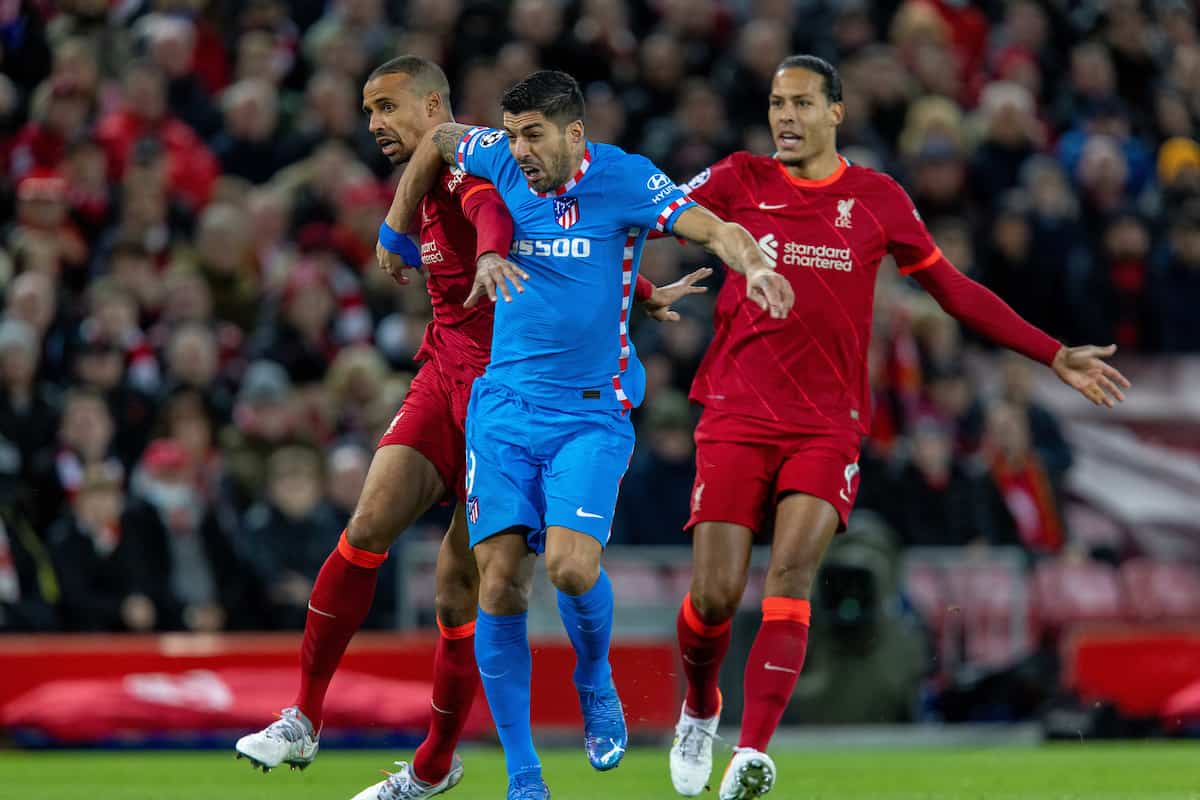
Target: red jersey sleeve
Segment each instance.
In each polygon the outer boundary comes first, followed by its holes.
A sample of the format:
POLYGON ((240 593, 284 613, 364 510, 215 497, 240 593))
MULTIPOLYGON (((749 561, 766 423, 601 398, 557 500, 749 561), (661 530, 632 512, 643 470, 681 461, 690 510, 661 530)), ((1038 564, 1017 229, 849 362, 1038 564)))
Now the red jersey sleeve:
POLYGON ((476 261, 485 252, 494 252, 506 258, 511 246, 513 231, 512 219, 494 186, 488 181, 464 174, 462 179, 450 189, 460 204, 464 214, 476 230, 476 261))
POLYGON ((999 344, 1046 365, 1051 365, 1062 344, 1023 319, 1000 298, 986 288, 962 274, 944 258, 938 258, 935 263, 917 273, 914 277, 937 301, 946 312, 971 328, 999 344))
POLYGON ((886 235, 888 252, 895 258, 901 274, 908 275, 931 266, 941 258, 941 252, 933 240, 906 191, 891 177, 880 175, 886 186, 885 197, 879 208, 875 209, 886 235))
POLYGON ((724 220, 728 215, 727 200, 733 197, 740 196, 741 180, 739 176, 739 164, 743 153, 734 153, 700 172, 682 187, 689 198, 724 220))

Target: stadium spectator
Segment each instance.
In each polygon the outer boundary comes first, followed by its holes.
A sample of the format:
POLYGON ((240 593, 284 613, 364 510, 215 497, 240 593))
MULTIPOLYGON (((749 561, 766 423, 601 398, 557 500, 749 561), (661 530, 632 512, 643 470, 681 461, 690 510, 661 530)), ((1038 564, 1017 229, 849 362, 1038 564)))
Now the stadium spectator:
POLYGON ((57 384, 69 380, 65 367, 68 357, 70 329, 59 301, 58 285, 53 276, 44 272, 28 271, 17 276, 8 286, 5 298, 5 316, 25 322, 32 328, 36 341, 41 342, 40 376, 57 384))
POLYGON ((64 79, 41 84, 33 99, 31 119, 3 146, 5 161, 11 180, 18 181, 34 172, 43 175, 54 173, 61 167, 66 158, 69 143, 78 140, 84 132, 89 109, 82 88, 64 79))
POLYGON ((997 81, 984 88, 977 113, 982 140, 975 149, 970 166, 971 182, 975 203, 982 209, 991 210, 995 201, 1017 185, 1023 164, 1042 148, 1045 137, 1034 114, 1035 108, 1033 94, 1026 88, 1013 82, 997 81))
POLYGON ((192 128, 171 114, 167 102, 167 86, 162 72, 154 65, 144 62, 134 62, 124 71, 123 100, 121 107, 102 116, 98 121, 95 135, 108 154, 110 176, 123 178, 130 163, 134 145, 144 137, 157 141, 165 152, 168 183, 172 196, 193 212, 202 207, 209 201, 213 183, 219 173, 219 165, 207 147, 192 128))
POLYGON ((1045 463, 1033 447, 1028 416, 1010 402, 1001 401, 994 404, 987 412, 983 455, 993 484, 1002 499, 1018 539, 1027 552, 1036 556, 1056 554, 1063 549, 1066 538, 1055 495, 1045 463))
POLYGON ((272 627, 294 629, 303 627, 313 581, 337 538, 336 512, 323 499, 322 467, 318 456, 306 447, 286 447, 273 452, 268 461, 264 498, 245 514, 243 536, 248 559, 268 597, 269 617, 272 627))
POLYGON ((1057 494, 1061 496, 1065 476, 1073 463, 1072 451, 1057 419, 1034 398, 1034 374, 1027 362, 1007 353, 1003 358, 1002 369, 1003 381, 1001 398, 1018 412, 1023 411, 1027 417, 1032 446, 1036 451, 1057 494))
MULTIPOLYGON (((146 52, 150 61, 161 70, 166 81, 167 104, 173 114, 189 126, 202 138, 209 138, 220 129, 220 118, 201 75, 195 72, 198 44, 196 26, 189 20, 181 16, 155 12, 139 18, 135 27, 135 34, 140 40, 141 49, 146 52)), ((217 53, 219 64, 224 53, 217 53)))
POLYGON ((61 589, 61 616, 66 630, 90 631, 123 630, 143 632, 155 629, 162 621, 154 593, 157 578, 147 557, 154 519, 152 511, 144 505, 126 500, 119 472, 106 465, 94 463, 82 469, 67 509, 46 533, 61 589))
POLYGON ((1157 292, 1158 321, 1163 351, 1171 353, 1200 353, 1200 320, 1195 313, 1194 299, 1200 296, 1200 197, 1196 197, 1172 213, 1169 225, 1167 253, 1161 268, 1161 284, 1157 292))
POLYGON ((0 471, 4 476, 5 490, 0 493, 6 503, 15 500, 17 486, 29 486, 34 477, 34 468, 40 449, 53 440, 58 429, 59 393, 38 377, 40 353, 35 331, 30 325, 17 319, 0 319, 0 471))
POLYGON ((221 445, 227 459, 232 503, 242 512, 261 497, 266 486, 266 466, 272 452, 287 444, 295 443, 295 416, 291 383, 282 367, 270 361, 259 361, 250 365, 241 380, 234 410, 234 422, 221 433, 221 445))
POLYGON ((54 630, 58 625, 56 606, 58 602, 59 586, 49 554, 44 543, 19 505, 6 498, 0 505, 0 632, 45 632, 54 630))
POLYGON ((215 203, 205 209, 198 222, 195 237, 194 264, 207 283, 213 302, 213 313, 218 320, 234 324, 244 332, 252 331, 258 310, 257 277, 252 268, 250 248, 251 238, 244 215, 240 209, 229 204, 215 203))
POLYGON ((130 494, 144 503, 149 512, 144 519, 143 557, 147 562, 160 628, 213 632, 234 624, 245 626, 252 621, 237 616, 257 603, 250 593, 253 584, 234 547, 231 531, 223 531, 193 481, 189 455, 182 444, 169 438, 151 442, 131 479, 130 494))
POLYGON ((896 474, 888 481, 884 513, 904 546, 957 547, 975 544, 1005 545, 1015 543, 1015 533, 1004 509, 997 504, 989 483, 978 468, 968 460, 954 459, 954 440, 950 428, 933 417, 923 417, 916 422, 911 433, 909 455, 898 466, 896 474))
POLYGON ((255 184, 262 184, 287 165, 289 147, 279 134, 279 98, 274 86, 262 79, 246 78, 229 87, 221 96, 221 103, 224 114, 224 129, 213 138, 213 153, 220 161, 224 173, 241 177, 255 184))
POLYGON ((182 449, 187 459, 187 467, 193 487, 199 494, 199 501, 222 513, 230 512, 221 493, 223 480, 225 476, 222 454, 217 445, 217 424, 207 398, 198 390, 182 387, 169 394, 163 401, 158 427, 161 434, 182 449))

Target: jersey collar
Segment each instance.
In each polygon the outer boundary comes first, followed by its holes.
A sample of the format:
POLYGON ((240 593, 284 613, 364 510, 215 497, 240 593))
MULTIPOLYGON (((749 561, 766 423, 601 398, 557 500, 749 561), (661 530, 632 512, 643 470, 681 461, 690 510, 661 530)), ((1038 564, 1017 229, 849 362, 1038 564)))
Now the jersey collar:
POLYGON ((529 186, 530 191, 535 195, 542 198, 554 197, 561 196, 577 186, 589 169, 592 159, 591 147, 590 143, 585 143, 585 152, 579 168, 573 177, 564 184, 556 188, 546 192, 538 192, 531 186, 529 186))
POLYGON ((818 188, 830 185, 834 183, 842 177, 849 165, 848 160, 843 156, 838 154, 839 164, 835 171, 824 179, 816 180, 811 180, 795 177, 790 173, 782 162, 777 161, 778 167, 787 180, 796 186, 803 188, 818 188))

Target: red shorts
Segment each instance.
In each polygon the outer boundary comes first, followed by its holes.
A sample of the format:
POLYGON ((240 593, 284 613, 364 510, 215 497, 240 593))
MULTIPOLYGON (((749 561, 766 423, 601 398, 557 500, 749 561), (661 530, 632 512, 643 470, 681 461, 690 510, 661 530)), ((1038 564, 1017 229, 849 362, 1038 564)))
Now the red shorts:
POLYGON ((465 502, 465 436, 464 429, 471 384, 445 374, 432 359, 421 367, 411 384, 401 407, 376 446, 405 445, 416 450, 428 459, 441 475, 448 492, 465 502))
POLYGON ((781 496, 794 492, 819 497, 834 506, 840 518, 839 531, 844 530, 858 490, 858 460, 862 436, 856 431, 801 431, 774 423, 705 410, 696 429, 696 478, 692 494, 691 515, 686 525, 689 530, 701 522, 730 522, 762 534, 781 496))

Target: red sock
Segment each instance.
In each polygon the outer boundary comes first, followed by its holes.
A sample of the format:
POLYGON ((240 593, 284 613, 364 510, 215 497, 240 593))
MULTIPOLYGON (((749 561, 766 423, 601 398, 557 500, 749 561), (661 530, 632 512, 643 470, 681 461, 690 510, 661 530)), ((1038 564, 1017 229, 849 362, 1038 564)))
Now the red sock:
POLYGON ((351 639, 361 626, 369 611, 375 592, 378 568, 388 556, 357 548, 349 543, 344 530, 336 547, 324 563, 315 581, 309 603, 301 654, 301 679, 299 692, 295 703, 319 732, 321 726, 324 699, 330 682, 351 639))
POLYGON ((431 701, 432 713, 428 735, 414 754, 413 771, 425 783, 436 784, 447 775, 451 767, 453 755, 479 688, 480 678, 476 664, 474 648, 475 621, 452 628, 444 627, 439 619, 438 626, 441 633, 434 658, 434 683, 431 701))
POLYGON ((810 605, 808 600, 782 597, 767 597, 762 602, 763 622, 752 646, 746 665, 744 681, 744 708, 739 746, 765 752, 791 697, 805 658, 810 618, 810 605))
POLYGON ((684 670, 688 683, 685 706, 688 713, 700 719, 710 718, 719 712, 721 703, 718 682, 721 665, 730 645, 731 637, 731 620, 715 625, 707 625, 701 619, 688 593, 682 602, 677 621, 677 632, 684 670))

